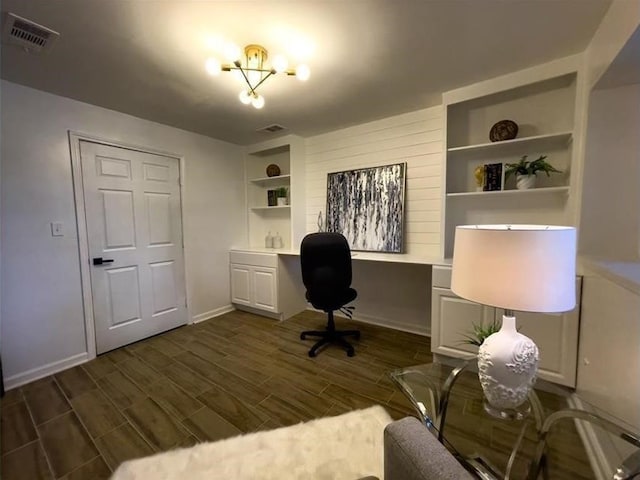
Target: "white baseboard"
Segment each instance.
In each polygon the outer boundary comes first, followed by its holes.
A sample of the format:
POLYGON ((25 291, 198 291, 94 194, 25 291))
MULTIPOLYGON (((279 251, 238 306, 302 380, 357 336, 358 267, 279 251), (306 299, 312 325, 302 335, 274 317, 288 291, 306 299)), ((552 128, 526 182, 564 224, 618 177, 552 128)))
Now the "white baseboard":
POLYGON ((3 380, 6 391, 12 389, 67 369, 86 362, 88 361, 88 353, 85 352, 80 354, 74 355, 65 359, 50 363, 43 366, 32 369, 25 372, 10 376, 3 380))
POLYGON ((233 305, 229 304, 222 307, 217 308, 213 310, 196 315, 192 317, 192 323, 195 324, 233 311, 236 309, 233 305))
MULTIPOLYGON (((585 421, 576 421, 575 425, 589 459, 592 469, 597 480, 606 480, 611 478, 612 468, 599 440, 592 423, 585 421)), ((571 408, 582 410, 589 410, 576 394, 572 394, 568 401, 571 408)))
MULTIPOLYGON (((421 328, 413 324, 402 322, 391 322, 384 318, 363 314, 354 313, 353 320, 388 328, 398 330, 423 336, 430 337, 431 333, 429 327, 421 328)), ((341 318, 348 318, 336 311, 334 315, 341 318)), ((307 310, 323 313, 323 311, 312 308, 307 310)))

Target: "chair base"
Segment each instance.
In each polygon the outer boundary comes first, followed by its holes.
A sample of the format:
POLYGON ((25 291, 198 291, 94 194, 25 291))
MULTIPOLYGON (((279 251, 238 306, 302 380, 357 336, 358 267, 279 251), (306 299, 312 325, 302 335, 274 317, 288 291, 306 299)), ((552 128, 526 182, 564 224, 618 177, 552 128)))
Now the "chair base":
POLYGON ((333 317, 333 312, 329 312, 328 315, 329 316, 327 330, 323 331, 303 331, 300 335, 301 340, 305 340, 307 336, 316 337, 320 337, 320 340, 317 341, 308 352, 309 357, 315 357, 319 349, 325 345, 330 344, 337 344, 343 347, 346 351, 349 357, 353 357, 355 353, 354 347, 343 338, 347 336, 353 336, 356 340, 360 340, 360 332, 357 330, 344 330, 340 331, 336 330, 333 317))

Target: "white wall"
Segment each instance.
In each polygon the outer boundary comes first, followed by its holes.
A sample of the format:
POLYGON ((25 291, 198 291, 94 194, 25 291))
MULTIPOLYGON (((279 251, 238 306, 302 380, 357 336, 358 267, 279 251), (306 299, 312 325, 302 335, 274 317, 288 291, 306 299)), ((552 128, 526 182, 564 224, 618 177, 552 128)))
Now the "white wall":
POLYGON ((636 0, 614 0, 585 51, 587 66, 587 80, 589 88, 593 88, 608 68, 630 37, 640 24, 640 2, 636 0))
POLYGON ((640 248, 640 145, 640 84, 597 90, 591 93, 585 156, 580 243, 580 253, 613 260, 639 260, 640 248))
POLYGON ((72 184, 68 129, 119 142, 185 155, 186 163, 183 215, 188 301, 191 315, 200 318, 229 306, 228 250, 231 245, 243 243, 246 237, 242 149, 235 145, 10 83, 2 80, 1 212, 2 252, 2 352, 5 381, 10 385, 47 373, 47 368, 65 367, 65 359, 81 359, 86 347, 80 282, 78 244, 72 184), (52 220, 64 222, 65 237, 51 237, 49 224, 52 220))
MULTIPOLYGON (((324 219, 326 208, 326 191, 327 173, 331 172, 404 162, 408 163, 405 202, 405 254, 435 258, 440 256, 441 202, 443 131, 442 107, 438 106, 351 127, 309 138, 306 142, 306 191, 307 232, 317 231, 318 212, 322 211, 324 219)), ((378 262, 353 261, 353 285, 358 291, 356 316, 360 319, 422 333, 430 332, 430 270, 429 266, 389 264, 378 262)))
MULTIPOLYGON (((579 345, 579 364, 576 390, 580 397, 615 418, 621 419, 632 426, 634 431, 640 431, 640 295, 619 285, 591 270, 584 271, 581 312, 581 329, 579 345)), ((614 445, 609 444, 606 436, 601 436, 601 444, 608 462, 613 467, 629 454, 628 446, 620 442, 614 445)))

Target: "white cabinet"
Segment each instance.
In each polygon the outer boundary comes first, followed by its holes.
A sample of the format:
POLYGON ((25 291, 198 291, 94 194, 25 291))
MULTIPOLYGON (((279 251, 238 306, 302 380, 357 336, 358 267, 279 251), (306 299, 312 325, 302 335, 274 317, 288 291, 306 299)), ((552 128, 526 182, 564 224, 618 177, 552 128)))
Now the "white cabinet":
POLYGON ((283 258, 275 253, 262 253, 245 250, 230 251, 231 301, 235 307, 241 309, 280 319, 286 319, 306 309, 306 301, 304 295, 304 289, 301 278, 298 257, 283 258))
MULTIPOLYGON (((431 347, 433 353, 450 357, 470 359, 477 355, 477 347, 462 343, 465 336, 472 333, 473 323, 487 325, 494 321, 501 322, 503 310, 470 302, 455 295, 450 289, 450 267, 435 266, 433 270, 432 309, 432 330, 431 347)), ((561 314, 544 314, 524 312, 516 312, 517 325, 520 332, 534 340, 540 350, 539 378, 575 388, 576 382, 577 352, 579 325, 579 308, 581 293, 581 278, 577 277, 576 282, 577 307, 572 311, 561 314)))
POLYGON ((464 343, 464 337, 472 332, 474 324, 480 325, 489 323, 493 318, 495 309, 471 302, 454 295, 449 289, 433 287, 432 292, 432 318, 440 321, 432 321, 432 352, 459 358, 473 358, 477 353, 477 347, 464 343))
POLYGON ((278 308, 277 301, 277 277, 275 268, 263 267, 257 267, 235 264, 230 264, 231 278, 231 285, 232 303, 240 305, 252 306, 256 308, 273 312, 277 312, 278 308))

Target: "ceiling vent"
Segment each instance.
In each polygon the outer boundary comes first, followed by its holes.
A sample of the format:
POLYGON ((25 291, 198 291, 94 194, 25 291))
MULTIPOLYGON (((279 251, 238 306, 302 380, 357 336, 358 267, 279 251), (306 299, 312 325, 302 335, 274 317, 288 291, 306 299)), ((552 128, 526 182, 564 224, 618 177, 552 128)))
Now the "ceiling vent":
POLYGON ((283 126, 278 124, 273 124, 256 130, 257 132, 266 133, 275 133, 286 129, 287 128, 283 126))
POLYGON ((19 46, 32 53, 40 53, 51 48, 60 34, 55 31, 31 21, 18 16, 12 13, 8 13, 5 22, 3 32, 3 43, 19 46))

